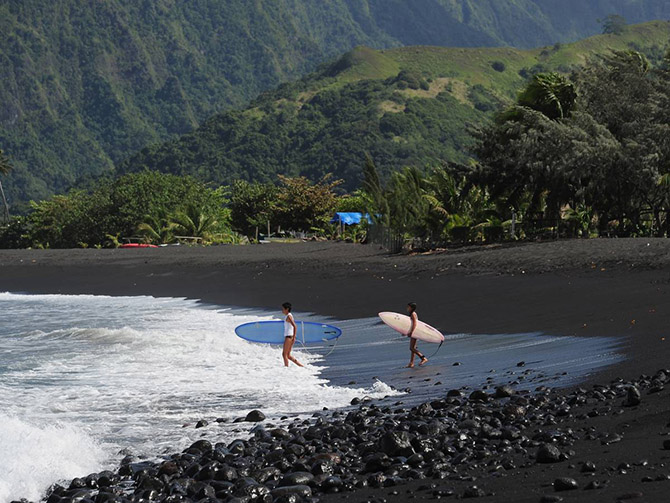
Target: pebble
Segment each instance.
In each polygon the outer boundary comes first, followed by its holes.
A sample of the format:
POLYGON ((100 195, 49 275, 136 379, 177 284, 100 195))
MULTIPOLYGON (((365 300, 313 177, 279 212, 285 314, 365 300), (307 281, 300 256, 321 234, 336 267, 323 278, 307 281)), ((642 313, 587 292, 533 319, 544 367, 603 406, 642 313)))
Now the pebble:
POLYGON ((564 491, 575 490, 579 488, 577 481, 573 478, 567 477, 562 477, 556 479, 553 484, 555 491, 560 492, 564 491))
POLYGON ((641 395, 639 389, 635 386, 630 386, 627 390, 627 396, 623 404, 626 407, 631 407, 639 405, 641 402, 641 395))
POLYGON ((543 464, 550 463, 556 463, 561 461, 561 454, 558 448, 553 445, 544 443, 540 446, 537 452, 536 457, 536 461, 543 464))
POLYGON ((559 503, 563 501, 564 499, 563 497, 556 495, 543 495, 540 499, 540 503, 559 503))

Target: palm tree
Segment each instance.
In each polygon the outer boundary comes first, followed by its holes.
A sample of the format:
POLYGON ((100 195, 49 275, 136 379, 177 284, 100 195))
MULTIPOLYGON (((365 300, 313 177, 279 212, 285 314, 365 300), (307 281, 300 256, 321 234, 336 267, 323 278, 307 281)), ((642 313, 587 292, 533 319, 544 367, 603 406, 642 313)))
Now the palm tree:
POLYGON ((176 224, 172 222, 169 214, 165 208, 159 208, 154 215, 146 215, 143 222, 137 228, 138 232, 151 242, 155 244, 166 244, 174 241, 174 231, 176 224))
POLYGON ((174 225, 175 232, 178 232, 185 236, 201 238, 204 241, 209 241, 220 225, 216 216, 210 212, 207 212, 205 208, 190 205, 183 211, 178 212, 171 218, 174 225))
POLYGON ((518 98, 518 105, 530 108, 540 112, 549 118, 554 120, 564 118, 570 115, 575 106, 577 95, 574 84, 565 77, 557 73, 554 72, 550 73, 544 73, 535 75, 524 90, 520 94, 518 98))
MULTIPOLYGON (((7 175, 13 169, 10 163, 8 158, 4 154, 1 148, 0 150, 0 175, 7 175)), ((2 200, 4 210, 3 213, 3 221, 8 222, 10 217, 9 212, 9 208, 4 192, 1 180, 0 181, 0 196, 2 200)))

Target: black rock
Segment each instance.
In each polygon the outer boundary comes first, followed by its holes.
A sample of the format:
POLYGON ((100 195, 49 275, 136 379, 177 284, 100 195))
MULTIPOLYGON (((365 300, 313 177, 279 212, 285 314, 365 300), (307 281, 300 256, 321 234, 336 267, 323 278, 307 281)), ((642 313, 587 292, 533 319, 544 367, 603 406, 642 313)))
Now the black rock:
POLYGON ((559 503, 565 499, 560 496, 556 495, 545 495, 541 497, 540 502, 541 503, 559 503))
POLYGON ((211 442, 210 442, 206 440, 199 440, 192 444, 189 448, 189 450, 192 449, 202 452, 206 452, 211 451, 213 447, 212 446, 211 442))
POLYGON ((609 434, 601 438, 601 445, 609 445, 611 444, 620 442, 623 438, 621 436, 615 433, 611 434, 609 434))
POLYGON ((389 456, 403 456, 407 457, 412 455, 414 452, 411 442, 412 438, 408 432, 402 431, 389 431, 382 436, 379 441, 379 446, 380 450, 389 456))
POLYGON ((179 466, 176 462, 172 461, 164 461, 161 465, 158 471, 158 475, 164 475, 171 476, 176 474, 180 472, 181 470, 179 466))
POLYGON ((540 446, 537 452, 536 457, 536 461, 539 463, 556 463, 561 461, 561 454, 558 448, 550 444, 545 443, 540 446))
POLYGON ((285 475, 281 480, 279 486, 281 487, 294 486, 305 485, 309 485, 313 483, 314 479, 314 475, 308 472, 294 472, 285 475))
POLYGON ((461 497, 466 498, 475 498, 482 497, 486 496, 486 495, 485 491, 480 488, 476 486, 471 486, 467 488, 466 489, 461 497))
POLYGON ((480 400, 485 402, 489 400, 489 395, 485 392, 481 390, 475 390, 470 394, 469 399, 474 401, 475 400, 480 400))
POLYGON ((258 410, 251 410, 247 415, 244 420, 247 422, 258 422, 262 421, 266 419, 266 417, 262 411, 258 410))
POLYGON ((204 427, 208 425, 209 424, 208 421, 207 421, 203 419, 198 421, 195 426, 196 429, 204 427))
POLYGON ((312 489, 307 485, 294 485, 288 486, 278 487, 271 490, 271 494, 274 498, 278 498, 285 497, 289 495, 295 495, 301 498, 310 498, 312 495, 312 489))
POLYGON ((576 480, 572 478, 566 477, 562 477, 556 479, 553 484, 555 491, 559 492, 564 491, 575 490, 579 488, 579 486, 576 480))
POLYGON ((594 463, 590 461, 585 461, 581 468, 581 472, 584 473, 593 473, 596 471, 596 467, 594 463))
POLYGON ((337 476, 329 476, 321 482, 320 487, 323 491, 331 493, 334 492, 339 492, 343 488, 344 484, 341 478, 337 476))
POLYGON ((623 404, 624 406, 629 407, 638 406, 641 402, 641 395, 639 389, 635 386, 630 386, 627 390, 627 396, 623 404))
POLYGON ((456 389, 453 389, 448 391, 446 396, 449 398, 456 397, 461 397, 462 395, 461 391, 460 391, 456 389))
POLYGON ((495 397, 498 398, 507 398, 513 395, 514 394, 514 390, 511 386, 505 385, 496 388, 495 397))
POLYGON ((670 450, 670 440, 664 440, 663 444, 663 448, 666 450, 670 450))
POLYGON ((234 493, 235 496, 243 498, 247 498, 252 501, 264 501, 270 497, 270 490, 263 485, 259 484, 249 484, 241 487, 237 489, 234 493))
POLYGON ((525 361, 521 361, 516 364, 517 367, 524 367, 525 365, 525 361))
POLYGON ((319 461, 314 463, 310 472, 315 475, 323 475, 321 474, 329 475, 333 474, 334 468, 333 464, 329 462, 325 461, 319 461))

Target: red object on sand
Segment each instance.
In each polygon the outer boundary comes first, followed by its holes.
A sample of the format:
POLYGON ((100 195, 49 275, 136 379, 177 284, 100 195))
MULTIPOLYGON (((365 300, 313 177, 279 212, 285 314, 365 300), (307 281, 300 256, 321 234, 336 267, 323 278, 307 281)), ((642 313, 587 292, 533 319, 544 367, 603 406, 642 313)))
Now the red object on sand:
POLYGON ((141 243, 128 243, 126 244, 120 245, 120 248, 158 248, 158 246, 157 245, 141 243))

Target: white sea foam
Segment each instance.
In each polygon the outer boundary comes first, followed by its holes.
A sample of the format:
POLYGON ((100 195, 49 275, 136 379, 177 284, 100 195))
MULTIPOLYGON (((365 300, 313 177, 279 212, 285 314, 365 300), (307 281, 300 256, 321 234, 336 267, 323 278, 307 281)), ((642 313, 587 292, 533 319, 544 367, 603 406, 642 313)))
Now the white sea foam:
POLYGON ((85 475, 99 468, 104 462, 106 455, 104 451, 86 432, 73 426, 55 425, 36 426, 14 417, 0 415, 0 501, 9 501, 23 497, 35 501, 41 498, 46 487, 55 481, 85 475))
POLYGON ((215 423, 203 431, 193 428, 197 419, 236 418, 257 407, 270 416, 304 413, 347 405, 355 395, 386 396, 395 392, 380 381, 367 390, 333 386, 320 376, 324 363, 318 355, 296 353, 307 367, 282 367, 280 348, 247 343, 234 335, 234 326, 260 318, 258 314, 235 315, 232 311, 205 308, 190 300, 125 297, 41 295, 30 296, 0 293, 0 410, 10 416, 0 416, 0 449, 12 449, 7 453, 0 453, 0 463, 12 463, 12 471, 0 464, 0 503, 19 497, 36 498, 52 481, 86 474, 114 461, 120 448, 131 447, 141 454, 155 455, 167 449, 182 449, 205 432, 220 441, 244 433, 215 423))

